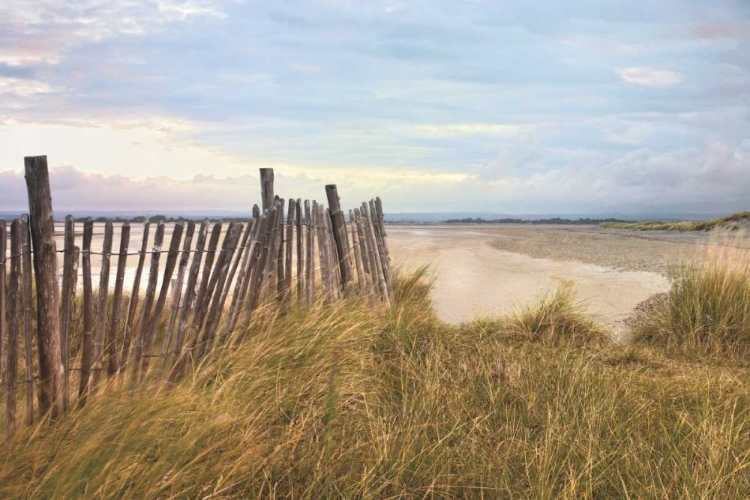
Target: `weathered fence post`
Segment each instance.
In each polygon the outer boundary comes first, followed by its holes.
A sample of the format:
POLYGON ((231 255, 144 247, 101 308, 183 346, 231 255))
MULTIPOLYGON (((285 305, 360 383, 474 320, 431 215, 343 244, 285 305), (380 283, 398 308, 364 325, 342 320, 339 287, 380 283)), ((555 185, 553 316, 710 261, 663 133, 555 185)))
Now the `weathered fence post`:
POLYGON ((223 343, 228 339, 235 327, 247 295, 253 267, 256 259, 258 242, 260 237, 260 231, 262 224, 259 207, 254 204, 252 218, 248 225, 251 230, 249 242, 244 243, 247 245, 230 306, 228 318, 225 322, 224 328, 220 342, 223 343))
POLYGON ((104 347, 106 331, 107 302, 109 290, 110 260, 113 238, 113 226, 111 221, 105 222, 105 231, 102 252, 102 259, 100 271, 99 290, 96 324, 93 347, 93 369, 90 378, 89 386, 92 393, 97 388, 103 366, 104 347))
POLYGON ((313 224, 318 245, 318 251, 320 263, 320 274, 324 297, 330 300, 332 293, 329 289, 330 285, 329 265, 327 250, 324 221, 321 211, 322 207, 314 199, 312 208, 313 224))
POLYGON ((305 200, 304 204, 305 214, 305 221, 307 229, 306 240, 306 254, 305 259, 306 281, 306 301, 308 305, 312 304, 315 300, 315 275, 314 252, 314 220, 311 211, 310 200, 305 200))
POLYGON ((270 231, 268 239, 268 243, 269 251, 265 265, 262 283, 261 302, 267 299, 269 294, 275 294, 277 290, 278 264, 278 240, 277 236, 279 231, 279 220, 280 212, 284 209, 282 205, 275 201, 273 207, 274 211, 274 216, 270 221, 270 231))
POLYGON ((121 227, 119 254, 118 260, 112 311, 110 319, 109 332, 107 339, 108 363, 108 379, 116 374, 119 365, 117 355, 118 334, 119 328, 120 313, 124 284, 124 277, 127 261, 130 237, 130 223, 124 222, 121 227))
POLYGON ((194 314, 195 336, 191 347, 195 346, 198 340, 196 335, 199 335, 208 306, 208 301, 210 301, 210 292, 208 288, 211 278, 211 274, 216 256, 216 250, 221 233, 222 223, 216 223, 213 227, 210 237, 203 270, 201 281, 197 292, 197 296, 195 300, 194 314))
POLYGON ((63 270, 60 326, 61 346, 61 357, 64 372, 63 379, 63 409, 69 408, 69 381, 70 377, 69 366, 69 339, 71 307, 74 293, 73 271, 74 263, 73 264, 75 241, 75 220, 72 215, 68 215, 65 219, 63 270))
POLYGON ((20 301, 21 289, 21 256, 22 248, 20 219, 14 219, 11 224, 10 270, 7 308, 9 323, 7 352, 6 407, 6 416, 7 434, 9 438, 13 436, 15 430, 16 414, 16 385, 18 358, 18 338, 21 327, 22 306, 20 301))
POLYGON ((362 214, 365 226, 364 230, 370 236, 368 237, 370 244, 372 253, 371 253, 373 264, 372 268, 377 279, 377 285, 380 289, 382 301, 386 306, 390 307, 389 289, 386 280, 386 272, 383 266, 383 262, 380 256, 378 243, 376 240, 376 236, 373 224, 367 203, 362 203, 362 214))
POLYGON ((374 260, 368 231, 366 229, 366 223, 359 208, 355 208, 354 211, 360 245, 364 271, 367 282, 367 289, 370 296, 370 303, 374 306, 377 301, 378 291, 379 287, 377 277, 376 269, 374 260))
POLYGON ((133 365, 131 371, 131 380, 134 385, 140 381, 139 374, 140 366, 143 356, 150 354, 144 350, 144 344, 147 338, 149 326, 149 321, 156 291, 159 271, 159 263, 164 236, 165 228, 164 223, 159 223, 156 230, 151 254, 152 254, 148 282, 142 308, 140 322, 134 345, 133 365))
MULTIPOLYGON (((244 262, 243 257, 251 235, 253 226, 253 220, 251 219, 247 225, 238 246, 236 248, 229 273, 224 283, 220 302, 225 303, 231 290, 234 279, 240 264, 244 262)), ((240 277, 238 274, 237 285, 239 285, 240 277)))
POLYGON ((276 240, 276 268, 277 272, 276 277, 276 284, 275 291, 277 299, 281 300, 283 296, 283 289, 285 280, 284 253, 285 240, 284 227, 284 199, 279 199, 278 230, 276 240))
POLYGON ((369 262, 369 252, 367 244, 367 238, 366 238, 363 230, 361 218, 361 214, 359 208, 355 208, 353 212, 354 212, 355 220, 357 227, 359 241, 360 241, 364 272, 369 275, 371 274, 369 262))
POLYGON ((215 341, 217 325, 223 312, 225 295, 223 295, 223 288, 229 272, 230 263, 242 233, 243 225, 239 223, 232 222, 228 227, 225 235, 221 253, 216 264, 214 276, 212 276, 212 283, 215 279, 215 284, 208 286, 212 290, 213 299, 209 297, 210 303, 210 308, 205 323, 199 351, 199 357, 202 357, 210 351, 215 341))
POLYGON ((272 168, 260 168, 260 181, 261 185, 262 207, 263 212, 269 209, 274 203, 274 172, 272 168))
POLYGON ((333 293, 333 297, 336 301, 341 298, 342 280, 339 263, 341 261, 341 257, 337 255, 338 250, 335 241, 330 210, 326 209, 321 205, 321 211, 325 226, 326 244, 328 248, 329 267, 330 271, 331 287, 333 293))
POLYGON ((305 287, 305 270, 303 250, 302 217, 302 200, 298 198, 295 204, 296 229, 297 233, 296 247, 297 261, 297 298, 298 306, 302 305, 304 301, 305 287))
POLYGON ((7 229, 6 221, 0 218, 0 382, 4 381, 5 368, 4 347, 7 335, 6 310, 6 261, 7 229))
POLYGON ((169 350, 180 307, 186 308, 182 302, 182 293, 186 270, 189 259, 192 240, 195 228, 194 221, 188 221, 185 237, 178 267, 178 275, 172 287, 171 310, 167 327, 162 340, 162 349, 161 354, 162 358, 159 362, 158 372, 156 376, 157 380, 161 380, 164 369, 168 364, 169 350))
POLYGON ((37 298, 37 325, 38 333, 40 409, 42 415, 50 410, 53 417, 62 412, 63 371, 62 367, 59 324, 59 307, 56 245, 54 237, 54 225, 49 176, 46 156, 25 157, 25 175, 27 186, 32 229, 37 298))
POLYGON ((249 324, 251 313, 257 306, 261 299, 261 289, 263 285, 263 277, 266 273, 267 262, 272 258, 270 250, 273 226, 276 220, 276 204, 270 206, 269 212, 264 212, 263 225, 261 229, 262 233, 262 242, 259 256, 253 274, 253 280, 251 284, 250 294, 244 324, 249 324))
POLYGON ((133 339, 134 323, 137 312, 141 277, 146 257, 148 240, 150 228, 150 223, 146 222, 143 227, 141 246, 139 253, 139 258, 134 278, 134 282, 130 297, 123 335, 123 344, 119 361, 118 371, 122 373, 129 357, 130 349, 133 339))
MULTIPOLYGON (((183 223, 177 223, 173 228, 172 234, 162 281, 158 297, 153 311, 147 324, 146 334, 144 338, 142 363, 140 376, 142 381, 147 376, 150 359, 154 355, 152 349, 161 316, 165 306, 173 272, 177 264, 184 227, 183 223)), ((158 261, 156 267, 158 274, 158 261)), ((160 229, 164 226, 160 223, 160 229)))
POLYGON ((355 218, 352 210, 349 211, 350 228, 352 235, 352 245, 354 256, 357 272, 357 276, 360 294, 364 294, 368 293, 362 263, 361 251, 357 228, 355 218))
POLYGON ((370 200, 369 204, 371 221, 373 228, 376 243, 386 284, 390 293, 392 286, 390 274, 390 269, 389 260, 386 253, 385 246, 385 241, 382 232, 383 227, 378 218, 377 209, 374 200, 370 200))
POLYGON ((387 242, 387 234, 385 230, 384 211, 383 213, 382 201, 380 197, 376 197, 375 201, 375 205, 377 212, 377 219, 380 227, 381 237, 383 242, 383 246, 385 251, 385 257, 390 266, 390 257, 389 250, 387 242))
POLYGON ((284 300, 286 305, 291 300, 292 272, 292 265, 294 241, 294 217, 296 210, 296 203, 294 199, 290 197, 288 204, 288 208, 286 232, 285 261, 285 270, 283 292, 284 290, 284 300))
POLYGON ((174 381, 179 378, 189 351, 184 348, 190 322, 194 315, 194 311, 192 305, 195 298, 199 272, 205 244, 208 234, 208 227, 209 223, 208 219, 204 219, 199 229, 197 242, 193 260, 190 267, 183 304, 177 329, 177 336, 175 340, 173 360, 173 365, 168 376, 168 381, 174 381))
POLYGON ((80 265, 80 261, 81 249, 79 246, 73 246, 73 261, 72 284, 72 294, 71 301, 74 300, 78 290, 78 273, 80 265))
POLYGON ((331 184, 325 186, 333 232, 339 262, 335 263, 339 266, 341 277, 341 283, 345 288, 349 288, 353 283, 352 266, 349 249, 349 244, 344 213, 341 209, 337 188, 335 184, 331 184))
POLYGON ((82 252, 83 284, 83 330, 81 364, 79 386, 79 404, 84 404, 89 385, 89 380, 91 361, 93 330, 93 308, 91 266, 91 246, 93 235, 93 219, 87 218, 84 223, 83 243, 82 252))
POLYGON ((31 239, 28 216, 24 215, 21 219, 22 247, 23 247, 22 265, 23 297, 22 301, 24 314, 23 315, 24 347, 26 402, 26 424, 30 426, 33 422, 33 400, 34 396, 33 375, 32 320, 32 281, 31 262, 32 258, 31 253, 31 239))

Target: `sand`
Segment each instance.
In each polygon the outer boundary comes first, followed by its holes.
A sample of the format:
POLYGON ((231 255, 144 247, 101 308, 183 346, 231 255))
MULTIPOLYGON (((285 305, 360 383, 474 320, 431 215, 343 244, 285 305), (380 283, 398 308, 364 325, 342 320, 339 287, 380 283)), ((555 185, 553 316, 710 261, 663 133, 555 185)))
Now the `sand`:
POLYGON ((624 321, 637 304, 655 294, 668 290, 669 280, 660 273, 644 271, 624 271, 611 267, 572 260, 543 258, 498 249, 498 242, 512 236, 498 234, 493 228, 457 226, 388 226, 388 240, 394 262, 407 270, 428 264, 434 282, 433 301, 436 312, 442 320, 455 324, 469 321, 479 316, 496 316, 505 314, 525 304, 533 303, 541 295, 565 281, 573 281, 579 298, 597 319, 617 332, 624 330, 624 321))
MULTIPOLYGON (((598 320, 617 333, 625 331, 624 321, 639 303, 669 288, 667 268, 696 254, 701 246, 713 239, 706 233, 642 232, 605 230, 595 226, 484 225, 388 225, 388 240, 394 263, 407 269, 428 265, 434 281, 433 302, 436 312, 442 320, 454 324, 470 321, 478 316, 496 316, 508 313, 526 304, 530 304, 562 282, 573 281, 580 300, 598 320)), ((142 226, 134 223, 129 251, 137 253, 142 237, 142 226)), ((132 255, 128 260, 125 278, 126 288, 130 288, 138 258, 132 255)), ((92 248, 101 252, 103 226, 97 223, 92 248)), ((97 287, 101 256, 92 255, 94 287, 97 287)), ((115 229, 114 252, 119 246, 119 224, 115 229)), ((173 225, 168 223, 165 242, 169 241, 173 225)), ((62 228, 60 224, 57 245, 62 249, 62 228)), ((150 256, 146 263, 143 280, 147 279, 150 256)), ((746 238, 738 244, 750 247, 750 239, 746 238)), ((110 287, 114 286, 114 258, 110 287)))

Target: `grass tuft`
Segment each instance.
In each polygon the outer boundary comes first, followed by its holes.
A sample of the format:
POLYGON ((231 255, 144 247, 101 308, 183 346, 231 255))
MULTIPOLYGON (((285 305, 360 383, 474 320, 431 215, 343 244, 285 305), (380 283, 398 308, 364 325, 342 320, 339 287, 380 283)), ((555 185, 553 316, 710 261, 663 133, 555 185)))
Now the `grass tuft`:
POLYGON ((750 254, 744 250, 728 247, 713 247, 708 249, 701 265, 688 265, 674 269, 673 285, 666 298, 656 303, 654 310, 643 318, 634 328, 634 340, 642 342, 661 345, 695 355, 714 354, 742 358, 750 354, 750 254))
POLYGON ((510 336, 533 342, 539 342, 554 345, 568 344, 579 345, 603 342, 606 336, 605 331, 595 323, 582 305, 576 301, 573 282, 564 282, 553 291, 544 296, 535 304, 525 307, 506 322, 505 328, 510 336))

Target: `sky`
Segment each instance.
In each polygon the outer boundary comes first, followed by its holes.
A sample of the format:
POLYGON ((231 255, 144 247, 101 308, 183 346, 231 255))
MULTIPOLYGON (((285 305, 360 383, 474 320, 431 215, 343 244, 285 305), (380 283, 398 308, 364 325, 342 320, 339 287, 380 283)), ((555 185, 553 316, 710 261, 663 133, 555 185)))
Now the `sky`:
POLYGON ((248 211, 259 199, 258 167, 273 167, 279 196, 325 200, 324 184, 336 183, 345 208, 379 195, 390 212, 446 212, 559 213, 730 212, 750 209, 750 0, 527 0, 389 0, 221 1, 193 0, 1 0, 0 5, 0 211, 21 208, 27 205, 23 172, 23 156, 48 155, 55 210, 248 211))

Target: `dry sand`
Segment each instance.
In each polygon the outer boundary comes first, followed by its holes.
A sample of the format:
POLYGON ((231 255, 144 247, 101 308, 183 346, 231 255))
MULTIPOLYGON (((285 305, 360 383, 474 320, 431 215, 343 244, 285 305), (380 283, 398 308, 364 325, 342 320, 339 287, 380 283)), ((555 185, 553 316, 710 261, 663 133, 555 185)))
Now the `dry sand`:
POLYGON ((436 312, 443 321, 456 324, 469 321, 479 316, 495 316, 505 314, 526 304, 530 304, 563 281, 574 281, 579 298, 600 322, 611 327, 616 334, 625 332, 625 320, 640 302, 669 288, 668 272, 671 266, 698 261, 706 254, 705 247, 715 245, 750 248, 750 236, 746 233, 650 231, 646 232, 604 229, 597 226, 568 226, 513 224, 451 224, 447 225, 389 225, 387 231, 391 253, 396 263, 407 269, 428 265, 434 281, 433 300, 436 312))
MULTIPOLYGON (((389 244, 394 261, 409 270, 427 264, 434 281, 433 302, 438 315, 444 321, 455 324, 469 321, 479 316, 498 316, 534 301, 545 292, 553 289, 562 281, 574 281, 579 298, 600 321, 617 330, 623 330, 623 321, 637 304, 655 294, 667 290, 669 283, 666 277, 658 273, 645 271, 623 271, 610 267, 588 263, 592 258, 581 257, 584 262, 573 260, 571 249, 559 244, 556 250, 530 244, 523 248, 551 254, 562 252, 563 258, 541 258, 500 249, 509 239, 532 240, 539 237, 537 233, 546 233, 546 237, 571 235, 569 228, 559 228, 518 226, 524 228, 525 234, 500 234, 510 228, 501 229, 478 226, 404 226, 392 225, 387 228, 389 244)), ((604 251, 618 253, 617 245, 610 245, 604 251)), ((622 244, 627 247, 628 239, 622 244)))

